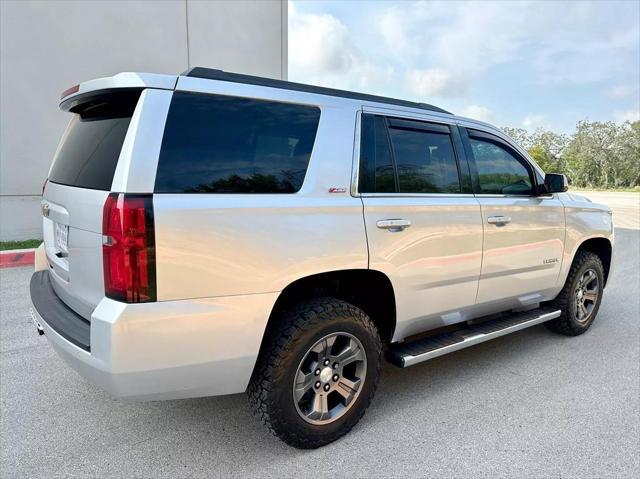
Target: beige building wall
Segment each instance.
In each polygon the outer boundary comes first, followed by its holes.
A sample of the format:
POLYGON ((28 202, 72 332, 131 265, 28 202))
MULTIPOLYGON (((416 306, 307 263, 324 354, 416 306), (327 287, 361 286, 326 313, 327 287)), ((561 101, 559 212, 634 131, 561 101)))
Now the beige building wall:
POLYGON ((138 71, 177 74, 193 66, 202 66, 281 79, 287 78, 287 0, 235 1, 231 0, 117 1, 102 0, 84 1, 2 1, 0 9, 0 240, 41 238, 40 193, 59 139, 70 116, 58 110, 59 95, 63 90, 82 81, 126 71, 138 71))

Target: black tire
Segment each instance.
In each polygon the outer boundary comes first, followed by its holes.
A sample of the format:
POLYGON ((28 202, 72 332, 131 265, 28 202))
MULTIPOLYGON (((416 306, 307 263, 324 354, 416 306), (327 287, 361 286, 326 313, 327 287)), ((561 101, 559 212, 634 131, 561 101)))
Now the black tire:
POLYGON ((550 305, 561 309, 562 313, 560 317, 545 323, 548 328, 553 331, 568 336, 576 336, 582 334, 588 330, 593 323, 597 314, 602 299, 602 295, 604 284, 604 269, 601 259, 594 253, 587 251, 579 251, 574 259, 565 284, 561 292, 550 304, 550 305), (599 288, 599 293, 591 311, 586 320, 581 322, 577 318, 577 311, 578 305, 576 295, 580 280, 588 270, 594 271, 597 277, 599 288))
POLYGON ((272 433, 291 446, 303 449, 317 448, 336 440, 350 431, 364 414, 374 395, 380 376, 382 357, 382 346, 376 327, 364 312, 350 303, 330 297, 324 297, 303 302, 282 316, 266 337, 258 362, 247 391, 251 408, 272 433), (314 425, 304 420, 299 412, 293 397, 293 383, 302 361, 308 354, 310 348, 327 335, 339 332, 352 335, 360 342, 366 356, 366 372, 358 394, 349 408, 336 419, 328 424, 314 425))

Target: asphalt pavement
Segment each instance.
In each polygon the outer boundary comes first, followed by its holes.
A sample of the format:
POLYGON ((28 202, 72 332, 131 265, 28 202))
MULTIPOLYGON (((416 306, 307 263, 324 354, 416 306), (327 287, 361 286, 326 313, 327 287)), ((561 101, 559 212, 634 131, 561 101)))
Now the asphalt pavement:
POLYGON ((80 377, 55 354, 45 338, 38 336, 30 320, 27 284, 33 268, 0 269, 0 477, 405 477, 640 477, 640 232, 632 223, 640 214, 634 201, 627 228, 617 228, 614 273, 607 288, 597 320, 587 334, 572 338, 556 335, 540 325, 403 370, 386 364, 376 398, 360 423, 344 438, 319 450, 303 451, 290 448, 269 434, 249 410, 245 395, 146 403, 126 403, 112 398, 80 377))

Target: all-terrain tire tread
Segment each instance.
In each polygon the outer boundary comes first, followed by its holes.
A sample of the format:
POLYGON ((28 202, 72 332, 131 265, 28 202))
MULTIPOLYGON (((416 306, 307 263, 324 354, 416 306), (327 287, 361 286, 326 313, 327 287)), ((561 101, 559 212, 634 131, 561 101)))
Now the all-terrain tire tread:
MULTIPOLYGON (((267 346, 259 359, 254 374, 247 390, 250 405, 254 412, 271 433, 290 445, 298 448, 307 449, 317 448, 327 443, 327 441, 309 438, 297 434, 285 425, 282 420, 283 414, 272 393, 274 389, 288 383, 286 378, 280 376, 283 363, 291 361, 294 347, 301 338, 301 333, 333 319, 348 316, 365 328, 373 338, 379 338, 376 326, 363 311, 349 303, 332 297, 320 297, 300 303, 282 316, 275 327, 265 339, 267 346)), ((364 414, 375 392, 377 384, 378 369, 371 394, 364 398, 366 402, 359 409, 355 420, 349 421, 348 426, 342 429, 339 435, 330 440, 334 440, 349 432, 364 414)), ((371 358, 367 361, 371 367, 380 367, 382 356, 382 346, 379 339, 375 341, 378 358, 371 358)))
POLYGON ((571 297, 574 293, 573 288, 574 283, 581 269, 586 263, 595 262, 599 265, 600 271, 604 271, 603 265, 599 256, 589 251, 582 250, 577 253, 569 272, 564 287, 555 299, 549 304, 561 310, 562 314, 557 318, 545 323, 548 329, 561 334, 569 336, 576 336, 585 332, 593 321, 591 321, 587 327, 578 327, 569 315, 571 297))

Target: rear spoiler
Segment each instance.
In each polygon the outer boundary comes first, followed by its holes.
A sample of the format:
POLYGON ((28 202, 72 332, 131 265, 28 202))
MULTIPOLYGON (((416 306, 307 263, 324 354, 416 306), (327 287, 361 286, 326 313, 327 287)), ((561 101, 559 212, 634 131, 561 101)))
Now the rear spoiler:
POLYGON ((59 107, 64 111, 69 111, 96 96, 110 93, 132 91, 140 91, 147 88, 170 90, 174 90, 179 76, 162 74, 127 72, 123 72, 110 77, 106 77, 83 82, 64 91, 61 98, 59 107))

